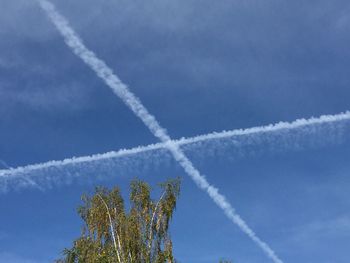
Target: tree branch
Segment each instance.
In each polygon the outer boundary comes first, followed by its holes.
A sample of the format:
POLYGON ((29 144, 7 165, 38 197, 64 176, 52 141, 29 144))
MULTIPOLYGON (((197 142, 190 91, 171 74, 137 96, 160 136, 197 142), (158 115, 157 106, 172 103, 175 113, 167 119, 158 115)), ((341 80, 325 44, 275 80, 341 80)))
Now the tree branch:
MULTIPOLYGON (((112 234, 113 243, 116 251, 119 263, 121 263, 120 255, 117 247, 115 236, 114 229, 111 216, 109 210, 109 208, 107 204, 104 200, 101 195, 97 193, 97 195, 101 200, 105 206, 107 210, 108 218, 109 216, 110 226, 112 234)), ((118 237, 118 232, 117 235, 118 237)), ((119 240, 119 237, 118 238, 119 240)))
POLYGON ((151 256, 151 251, 153 240, 152 241, 153 231, 153 227, 152 229, 154 219, 155 217, 155 215, 158 209, 158 207, 161 201, 165 195, 166 191, 164 191, 161 197, 158 201, 157 203, 154 211, 152 217, 150 224, 149 239, 149 245, 148 243, 149 251, 149 256, 151 256))

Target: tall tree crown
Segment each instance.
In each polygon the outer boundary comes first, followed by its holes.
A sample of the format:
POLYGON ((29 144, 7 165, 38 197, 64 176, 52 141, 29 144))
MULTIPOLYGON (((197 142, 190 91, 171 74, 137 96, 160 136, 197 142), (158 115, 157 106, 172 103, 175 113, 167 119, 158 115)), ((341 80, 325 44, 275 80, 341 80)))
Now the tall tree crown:
POLYGON ((162 191, 161 197, 156 201, 151 198, 151 188, 147 183, 137 180, 132 181, 130 187, 130 211, 126 211, 123 200, 118 186, 110 190, 104 187, 97 187, 93 196, 83 195, 82 198, 83 204, 78 208, 78 212, 84 223, 81 237, 75 240, 72 248, 64 250, 65 258, 56 262, 75 263, 97 263, 95 262, 106 263, 114 262, 121 263, 156 263, 175 262, 169 230, 169 224, 172 218, 180 191, 180 178, 172 180, 159 184, 162 191))

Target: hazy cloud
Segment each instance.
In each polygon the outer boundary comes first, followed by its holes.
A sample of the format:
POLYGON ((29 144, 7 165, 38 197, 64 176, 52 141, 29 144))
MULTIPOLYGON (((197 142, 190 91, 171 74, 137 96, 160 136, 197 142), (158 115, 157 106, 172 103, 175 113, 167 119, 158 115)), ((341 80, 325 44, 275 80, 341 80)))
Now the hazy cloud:
POLYGON ((318 241, 323 240, 328 240, 334 238, 338 239, 342 237, 350 237, 350 215, 346 214, 347 215, 343 215, 325 220, 320 220, 313 221, 303 225, 297 227, 292 230, 291 240, 298 244, 311 244, 318 241))

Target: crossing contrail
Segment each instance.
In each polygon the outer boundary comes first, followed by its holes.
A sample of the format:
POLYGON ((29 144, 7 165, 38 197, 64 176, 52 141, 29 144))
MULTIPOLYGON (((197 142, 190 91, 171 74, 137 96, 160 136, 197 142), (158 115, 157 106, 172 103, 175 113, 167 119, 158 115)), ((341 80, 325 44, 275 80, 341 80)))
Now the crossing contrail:
MULTIPOLYGON (((320 124, 325 124, 350 120, 350 110, 342 113, 331 115, 322 115, 319 117, 314 117, 306 119, 304 118, 289 122, 280 122, 275 124, 271 124, 263 126, 259 126, 245 129, 237 129, 225 131, 209 133, 192 137, 184 137, 171 142, 179 146, 184 146, 206 141, 231 138, 238 138, 241 136, 257 134, 257 136, 264 133, 270 133, 285 130, 292 130, 320 124)), ((167 148, 165 143, 157 143, 144 146, 139 146, 129 149, 123 149, 116 151, 112 151, 100 154, 96 154, 87 156, 69 158, 62 160, 56 160, 35 164, 13 168, 11 168, 0 170, 0 177, 8 177, 26 174, 37 170, 41 170, 53 167, 58 167, 77 164, 99 161, 101 160, 114 159, 137 154, 154 151, 167 148)))
POLYGON ((245 233, 263 250, 266 255, 276 263, 283 263, 282 261, 270 247, 256 235, 250 227, 244 222, 224 196, 219 193, 217 189, 210 185, 206 178, 196 169, 177 144, 174 144, 167 132, 148 111, 141 102, 128 88, 125 84, 123 84, 107 65, 85 46, 80 38, 70 26, 68 22, 62 15, 58 13, 53 4, 46 0, 38 0, 39 4, 46 13, 51 21, 56 27, 63 37, 66 43, 76 55, 84 61, 112 90, 134 113, 149 129, 155 137, 165 144, 166 150, 167 148, 174 158, 197 185, 200 188, 208 194, 213 200, 235 224, 239 226, 241 230, 245 233))
POLYGON ((275 124, 271 124, 264 126, 248 128, 249 129, 238 129, 226 131, 219 132, 215 132, 207 134, 197 136, 190 138, 182 138, 174 142, 180 145, 189 144, 202 141, 227 138, 238 136, 254 134, 261 133, 265 133, 283 130, 290 130, 313 125, 329 123, 337 122, 341 121, 350 120, 350 111, 346 111, 338 114, 332 115, 322 115, 319 117, 312 117, 308 119, 302 118, 303 119, 298 119, 292 122, 280 122, 275 124))
POLYGON ((152 151, 159 149, 165 148, 164 143, 159 143, 157 144, 153 144, 146 146, 141 146, 130 149, 122 149, 118 151, 112 151, 100 154, 96 154, 88 156, 75 157, 69 158, 62 160, 54 160, 43 163, 28 165, 14 168, 10 168, 5 170, 0 170, 0 177, 5 177, 9 178, 13 176, 24 174, 38 170, 41 170, 53 167, 57 167, 77 164, 98 161, 102 160, 111 159, 132 155, 138 154, 143 152, 152 151))

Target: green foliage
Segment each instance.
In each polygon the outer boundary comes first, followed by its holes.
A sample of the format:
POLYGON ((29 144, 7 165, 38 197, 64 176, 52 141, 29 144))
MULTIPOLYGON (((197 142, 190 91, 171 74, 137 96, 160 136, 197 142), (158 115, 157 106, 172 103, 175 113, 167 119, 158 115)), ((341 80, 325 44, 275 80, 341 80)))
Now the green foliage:
POLYGON ((138 180, 132 181, 130 196, 131 207, 129 212, 125 212, 124 202, 119 189, 116 187, 112 190, 102 187, 97 187, 93 196, 84 195, 82 197, 83 204, 78 208, 78 212, 84 222, 84 224, 81 237, 75 240, 72 248, 64 250, 64 258, 57 261, 63 263, 116 263, 156 263, 175 262, 172 249, 172 244, 169 233, 169 224, 176 207, 176 202, 180 192, 180 180, 178 179, 167 181, 159 185, 163 191, 162 195, 158 201, 151 200, 151 187, 146 183, 138 180))

